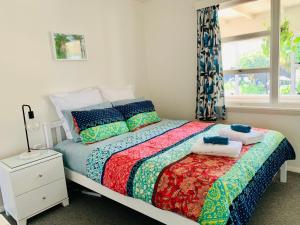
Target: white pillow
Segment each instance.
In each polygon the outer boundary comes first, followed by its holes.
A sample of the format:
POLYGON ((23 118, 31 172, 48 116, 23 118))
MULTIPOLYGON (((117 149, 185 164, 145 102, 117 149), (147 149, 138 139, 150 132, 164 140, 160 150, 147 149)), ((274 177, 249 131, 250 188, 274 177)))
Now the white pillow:
POLYGON ((63 110, 70 110, 98 104, 104 102, 102 97, 98 89, 96 88, 88 88, 77 91, 64 93, 54 94, 49 96, 50 99, 54 105, 59 118, 63 123, 63 126, 66 133, 66 135, 68 139, 72 139, 72 135, 66 120, 65 119, 62 113, 63 110))
POLYGON ((105 101, 113 102, 114 101, 129 99, 133 99, 135 98, 134 91, 134 87, 132 86, 127 86, 125 87, 115 88, 101 87, 100 89, 101 93, 104 98, 105 101))

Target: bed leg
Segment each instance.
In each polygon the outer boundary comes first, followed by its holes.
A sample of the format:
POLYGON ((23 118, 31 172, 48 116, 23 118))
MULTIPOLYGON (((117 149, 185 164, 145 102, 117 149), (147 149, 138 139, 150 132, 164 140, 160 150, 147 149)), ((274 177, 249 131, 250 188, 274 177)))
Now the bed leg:
POLYGON ((285 183, 287 182, 287 162, 286 162, 281 166, 280 171, 280 182, 285 183))

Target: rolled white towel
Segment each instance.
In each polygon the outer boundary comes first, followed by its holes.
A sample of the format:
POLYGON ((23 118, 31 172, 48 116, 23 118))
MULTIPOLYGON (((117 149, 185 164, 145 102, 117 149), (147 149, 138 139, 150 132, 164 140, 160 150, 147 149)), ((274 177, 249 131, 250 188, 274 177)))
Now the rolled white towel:
POLYGON ((203 142, 203 138, 200 138, 192 147, 192 152, 198 154, 208 155, 219 156, 230 157, 235 158, 239 156, 242 149, 242 144, 241 142, 233 141, 229 141, 229 144, 227 145, 210 144, 206 144, 203 142))
POLYGON ((218 133, 222 136, 227 137, 231 140, 234 141, 239 141, 246 145, 254 144, 260 142, 264 139, 264 133, 262 132, 256 131, 252 129, 250 133, 246 133, 238 132, 233 130, 229 127, 225 127, 227 128, 220 129, 218 133))

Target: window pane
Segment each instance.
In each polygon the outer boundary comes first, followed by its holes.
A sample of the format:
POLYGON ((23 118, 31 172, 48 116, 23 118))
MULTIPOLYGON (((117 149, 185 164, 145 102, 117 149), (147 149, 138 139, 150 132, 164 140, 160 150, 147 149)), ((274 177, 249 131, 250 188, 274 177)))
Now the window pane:
POLYGON ((269 73, 259 73, 255 74, 241 74, 243 75, 228 74, 224 75, 225 90, 225 94, 228 96, 240 95, 238 96, 256 95, 260 96, 261 95, 268 95, 270 91, 269 73))
POLYGON ((296 70, 296 94, 299 95, 300 95, 300 64, 296 70))
POLYGON ((225 82, 225 95, 230 96, 264 96, 268 100, 268 96, 270 92, 270 76, 269 72, 265 72, 251 71, 254 73, 249 75, 249 70, 253 69, 263 69, 270 68, 270 36, 259 36, 253 37, 255 33, 271 30, 271 15, 270 11, 271 7, 271 0, 256 0, 232 6, 232 7, 223 9, 221 4, 220 17, 220 22, 222 41, 222 57, 224 73, 227 74, 224 76, 225 82), (228 74, 232 70, 248 70, 243 74, 228 74))
POLYGON ((299 96, 300 94, 300 66, 296 71, 296 91, 299 96))
POLYGON ((270 68, 270 44, 269 37, 262 37, 260 38, 250 39, 225 43, 222 44, 222 57, 224 70, 250 69, 261 68, 270 68))
POLYGON ((237 5, 233 7, 222 9, 221 6, 220 15, 220 19, 221 31, 222 37, 228 37, 245 34, 259 32, 267 30, 270 28, 270 7, 271 5, 270 0, 259 0, 237 5))
POLYGON ((282 8, 281 23, 280 51, 280 69, 279 88, 279 92, 281 96, 288 96, 297 95, 300 91, 300 35, 300 13, 299 15, 300 7, 300 0, 294 0, 292 1, 281 1, 282 8))
POLYGON ((299 37, 297 37, 298 41, 296 42, 297 48, 296 46, 296 51, 295 55, 296 59, 296 64, 300 64, 300 44, 299 37))

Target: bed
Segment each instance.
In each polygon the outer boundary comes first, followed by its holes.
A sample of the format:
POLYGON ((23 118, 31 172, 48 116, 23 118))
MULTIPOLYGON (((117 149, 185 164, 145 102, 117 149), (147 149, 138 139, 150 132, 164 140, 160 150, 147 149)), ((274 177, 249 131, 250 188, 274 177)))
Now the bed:
POLYGON ((48 148, 53 148, 63 154, 66 174, 68 179, 85 187, 168 225, 224 224, 247 224, 253 213, 257 203, 271 182, 273 178, 281 168, 281 182, 286 182, 286 161, 295 159, 295 152, 286 138, 279 132, 261 129, 265 134, 264 140, 260 143, 243 147, 240 157, 236 159, 224 157, 206 156, 191 153, 191 146, 201 137, 214 135, 227 125, 194 121, 174 120, 162 120, 161 122, 145 127, 137 131, 128 133, 89 145, 85 145, 62 139, 62 122, 44 123, 45 140, 48 148))

